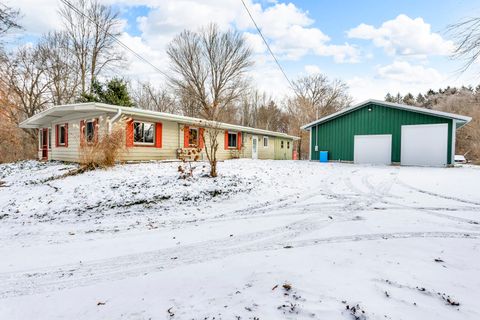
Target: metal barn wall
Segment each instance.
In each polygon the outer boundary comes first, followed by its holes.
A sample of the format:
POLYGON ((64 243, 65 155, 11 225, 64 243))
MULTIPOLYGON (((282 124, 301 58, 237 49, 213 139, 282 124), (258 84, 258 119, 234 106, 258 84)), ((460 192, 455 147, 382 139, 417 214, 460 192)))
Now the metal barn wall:
POLYGON ((361 108, 328 121, 312 127, 311 156, 311 160, 319 160, 319 151, 329 151, 328 160, 353 161, 354 145, 354 135, 379 134, 392 134, 392 162, 400 162, 401 140, 401 125, 429 124, 448 123, 448 138, 447 163, 451 165, 452 131, 452 120, 440 117, 387 107, 376 104, 368 104, 361 108), (318 145, 318 151, 315 151, 315 145, 318 145))

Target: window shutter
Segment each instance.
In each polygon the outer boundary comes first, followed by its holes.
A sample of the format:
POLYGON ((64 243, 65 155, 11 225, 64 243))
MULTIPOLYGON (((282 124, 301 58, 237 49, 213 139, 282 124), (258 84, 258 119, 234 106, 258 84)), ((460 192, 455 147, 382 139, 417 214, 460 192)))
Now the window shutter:
POLYGON ((189 147, 189 126, 184 126, 183 131, 184 129, 184 147, 187 148, 189 147))
POLYGON ((162 148, 162 123, 156 123, 155 132, 155 147, 158 148, 162 148))
POLYGON ((237 134, 237 149, 240 150, 241 150, 242 144, 242 134, 243 133, 239 132, 237 134))
POLYGON ((202 149, 204 148, 204 128, 200 128, 199 131, 199 148, 202 149))
POLYGON ((224 144, 224 149, 227 150, 228 150, 228 130, 225 131, 224 144))
POLYGON ((134 143, 133 123, 133 120, 131 119, 127 121, 126 128, 126 147, 133 147, 134 143))
POLYGON ((85 134, 84 130, 85 126, 85 122, 86 121, 82 120, 80 122, 80 146, 83 146, 85 143, 85 134))
POLYGON ((99 130, 98 125, 99 127, 98 122, 98 118, 96 118, 96 120, 95 118, 93 122, 94 130, 94 143, 98 143, 98 136, 99 130))
POLYGON ((58 147, 59 145, 59 125, 55 125, 55 147, 58 147))
POLYGON ((65 123, 65 147, 68 147, 68 123, 65 123))

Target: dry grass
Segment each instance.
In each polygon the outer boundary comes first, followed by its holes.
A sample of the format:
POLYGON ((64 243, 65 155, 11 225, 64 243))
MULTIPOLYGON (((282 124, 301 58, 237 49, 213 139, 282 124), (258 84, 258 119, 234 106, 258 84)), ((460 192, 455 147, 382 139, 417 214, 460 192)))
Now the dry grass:
POLYGON ((126 119, 123 118, 114 124, 110 133, 106 132, 97 139, 97 141, 83 144, 80 149, 80 163, 83 168, 95 169, 101 167, 112 167, 118 160, 118 155, 125 147, 125 135, 126 119))

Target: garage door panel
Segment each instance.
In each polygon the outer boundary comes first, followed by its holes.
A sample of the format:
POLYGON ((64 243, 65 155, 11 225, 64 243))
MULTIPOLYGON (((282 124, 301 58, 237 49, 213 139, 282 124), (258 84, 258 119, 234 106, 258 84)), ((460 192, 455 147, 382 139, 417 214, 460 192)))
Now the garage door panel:
POLYGON ((354 163, 363 164, 391 164, 392 136, 390 135, 354 135, 354 163))
POLYGON ((448 135, 448 124, 421 125, 404 125, 401 129, 401 164, 404 165, 429 166, 447 166, 448 135))

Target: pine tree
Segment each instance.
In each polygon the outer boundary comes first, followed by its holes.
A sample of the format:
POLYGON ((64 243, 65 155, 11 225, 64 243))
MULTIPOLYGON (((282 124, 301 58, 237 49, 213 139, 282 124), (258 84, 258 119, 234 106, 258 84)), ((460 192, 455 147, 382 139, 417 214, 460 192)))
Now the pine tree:
POLYGON ((92 83, 92 88, 91 93, 85 93, 80 96, 79 102, 97 102, 115 105, 124 106, 130 107, 134 105, 134 104, 128 92, 127 85, 125 81, 117 78, 114 78, 103 84, 94 79, 92 83))

